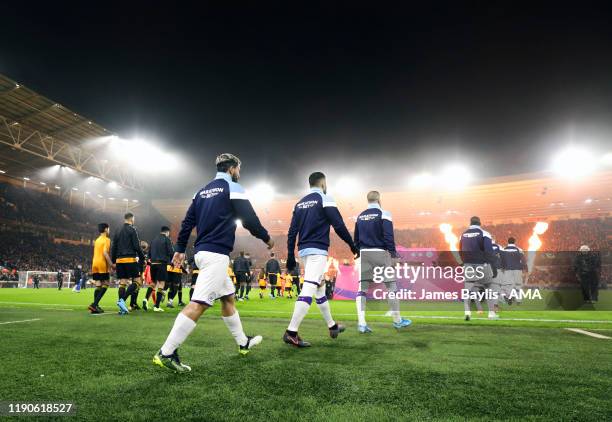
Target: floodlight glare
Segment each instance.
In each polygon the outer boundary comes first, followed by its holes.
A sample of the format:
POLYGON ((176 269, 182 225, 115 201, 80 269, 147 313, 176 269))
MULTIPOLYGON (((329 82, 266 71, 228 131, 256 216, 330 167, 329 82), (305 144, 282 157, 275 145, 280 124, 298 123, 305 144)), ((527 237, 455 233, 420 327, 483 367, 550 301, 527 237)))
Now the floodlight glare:
POLYGON ((469 171, 465 166, 458 164, 452 164, 445 167, 439 177, 440 186, 452 189, 460 189, 466 186, 472 179, 472 177, 469 171))
POLYGON ((253 188, 249 190, 249 194, 250 200, 254 203, 267 203, 271 202, 274 198, 275 194, 275 190, 273 186, 265 181, 260 183, 256 184, 253 188))
POLYGON ((596 169, 596 161, 591 153, 582 148, 574 147, 569 147, 555 156, 552 163, 552 170, 558 175, 563 178, 574 179, 588 175, 596 169))
POLYGON ((333 194, 341 196, 348 196, 356 194, 360 191, 360 184, 358 180, 354 178, 350 177, 341 177, 335 185, 334 183, 334 190, 333 194))
POLYGON ((434 179, 432 175, 428 172, 425 172, 415 175, 411 178, 409 183, 410 187, 419 189, 424 188, 430 187, 433 183, 434 179))

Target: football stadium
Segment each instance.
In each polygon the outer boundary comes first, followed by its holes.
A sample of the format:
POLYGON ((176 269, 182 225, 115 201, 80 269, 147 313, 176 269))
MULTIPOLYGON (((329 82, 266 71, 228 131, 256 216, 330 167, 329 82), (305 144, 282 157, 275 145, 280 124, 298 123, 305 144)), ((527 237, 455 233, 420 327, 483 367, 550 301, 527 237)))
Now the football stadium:
POLYGON ((111 6, 94 17, 84 8, 43 7, 36 16, 10 5, 12 20, 2 31, 23 34, 19 47, 2 42, 0 68, 0 329, 4 359, 0 379, 0 417, 7 418, 101 420, 320 421, 475 420, 612 420, 612 98, 610 10, 603 6, 565 10, 558 5, 523 11, 510 6, 390 7, 334 4, 307 7, 201 6, 188 12, 127 6, 119 19, 111 6))

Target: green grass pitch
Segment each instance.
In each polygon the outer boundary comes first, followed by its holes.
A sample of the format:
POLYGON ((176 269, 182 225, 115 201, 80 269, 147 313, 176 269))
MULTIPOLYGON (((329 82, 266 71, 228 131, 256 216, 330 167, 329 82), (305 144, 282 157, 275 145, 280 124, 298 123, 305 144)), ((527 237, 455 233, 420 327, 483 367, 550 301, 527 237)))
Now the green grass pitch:
POLYGON ((0 289, 0 328, 3 360, 0 372, 0 400, 26 402, 74 402, 79 420, 280 420, 361 421, 428 420, 612 420, 612 340, 599 339, 567 331, 567 327, 580 328, 612 337, 612 311, 515 311, 502 313, 502 321, 476 319, 466 324, 457 310, 421 311, 403 305, 403 314, 413 319, 413 326, 399 333, 392 328, 384 304, 373 304, 369 322, 375 333, 364 335, 357 334, 354 302, 332 301, 332 308, 337 320, 347 323, 348 330, 336 340, 330 339, 315 304, 300 330, 303 337, 314 344, 310 349, 292 349, 280 340, 291 313, 294 301, 282 298, 260 300, 255 289, 251 293, 251 301, 238 304, 246 334, 263 334, 264 342, 245 358, 238 355, 235 343, 219 317, 219 306, 208 311, 181 350, 182 359, 193 367, 191 373, 179 376, 152 365, 151 359, 169 332, 177 310, 160 314, 137 312, 123 318, 115 314, 116 289, 111 289, 100 304, 108 313, 101 316, 89 315, 85 309, 92 296, 92 288, 77 294, 67 289, 60 292, 54 289, 0 289))

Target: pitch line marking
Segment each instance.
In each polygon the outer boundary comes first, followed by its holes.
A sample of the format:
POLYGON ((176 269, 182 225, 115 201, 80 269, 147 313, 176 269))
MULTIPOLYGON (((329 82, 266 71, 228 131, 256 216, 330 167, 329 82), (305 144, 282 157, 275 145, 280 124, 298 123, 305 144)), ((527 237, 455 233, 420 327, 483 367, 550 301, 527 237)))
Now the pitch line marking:
MULTIPOLYGON (((612 320, 581 320, 559 319, 522 318, 505 318, 502 316, 498 321, 517 321, 540 322, 552 322, 575 323, 599 323, 612 324, 612 320)), ((432 315, 403 315, 409 318, 420 319, 446 319, 463 320, 465 316, 454 316, 432 315)), ((281 314, 291 315, 292 311, 253 310, 243 309, 242 312, 247 313, 281 314)), ((350 313, 335 313, 332 315, 345 316, 356 316, 356 314, 350 313)), ((386 315, 382 313, 372 313, 367 315, 384 317, 386 315)), ((472 320, 488 320, 488 317, 472 317, 472 320)))
MULTIPOLYGON (((517 321, 540 322, 552 322, 575 323, 595 323, 612 324, 612 320, 581 320, 559 319, 522 318, 504 318, 502 315, 499 321, 517 321)), ((70 304, 54 304, 30 302, 0 301, 0 304, 6 304, 42 306, 63 306, 80 308, 84 305, 70 304)), ((410 318, 421 319, 458 319, 463 320, 463 316, 422 315, 421 315, 405 315, 410 318)), ((244 312, 271 314, 285 314, 290 315, 294 312, 290 311, 256 310, 252 310, 244 309, 244 312)), ((334 313, 334 315, 343 316, 357 316, 353 313, 334 313)), ((385 313, 371 313, 368 315, 377 316, 385 316, 385 313)), ((472 320, 487 320, 486 316, 482 318, 473 317, 472 320)))
POLYGON ((566 330, 577 333, 581 334, 600 339, 612 339, 612 337, 610 337, 600 334, 576 328, 566 328, 566 330))
POLYGON ((16 321, 0 322, 0 325, 10 324, 19 323, 29 322, 41 320, 40 318, 35 318, 37 319, 18 320, 16 321))
POLYGON ((0 304, 9 304, 24 305, 45 306, 49 307, 50 306, 56 306, 75 307, 83 307, 83 305, 69 304, 54 304, 46 303, 28 302, 6 301, 0 301, 0 304))

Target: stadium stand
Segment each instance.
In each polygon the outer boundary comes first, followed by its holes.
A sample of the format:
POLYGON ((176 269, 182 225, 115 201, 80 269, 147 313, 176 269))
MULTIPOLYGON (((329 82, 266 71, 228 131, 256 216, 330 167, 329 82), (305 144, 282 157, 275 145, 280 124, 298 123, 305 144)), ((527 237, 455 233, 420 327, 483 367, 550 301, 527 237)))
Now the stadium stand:
MULTIPOLYGON (((109 212, 77 204, 70 204, 62 197, 5 183, 0 183, 0 231, 2 239, 0 243, 0 267, 22 271, 27 270, 50 271, 75 268, 80 263, 86 270, 89 266, 92 252, 91 245, 96 236, 97 224, 102 221, 111 224, 111 229, 119 227, 122 223, 122 211, 109 212)), ((132 210, 137 216, 137 225, 142 240, 151 239, 159 230, 160 225, 169 224, 153 207, 144 207, 132 210)))

